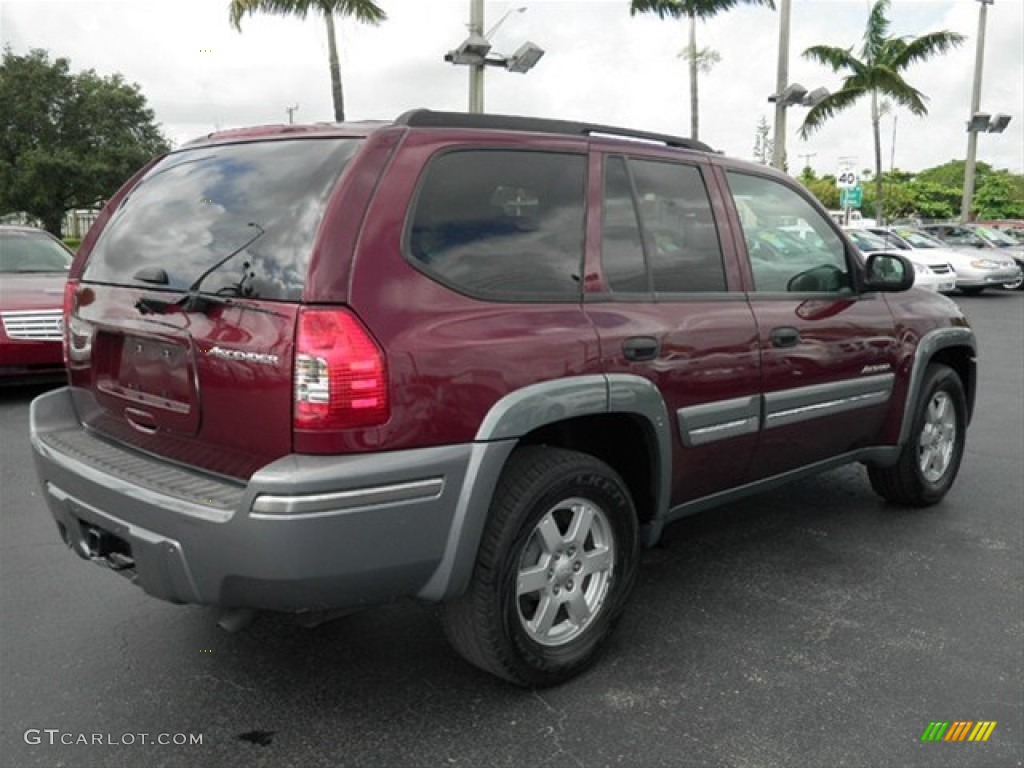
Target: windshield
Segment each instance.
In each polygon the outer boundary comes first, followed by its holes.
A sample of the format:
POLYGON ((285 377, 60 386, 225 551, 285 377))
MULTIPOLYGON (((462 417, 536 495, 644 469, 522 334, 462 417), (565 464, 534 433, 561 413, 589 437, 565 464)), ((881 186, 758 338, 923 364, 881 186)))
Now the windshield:
POLYGON ((38 233, 17 231, 11 232, 0 232, 0 273, 8 274, 29 273, 59 273, 68 270, 73 257, 61 244, 43 232, 38 233))
POLYGON ((207 270, 215 269, 201 281, 203 293, 292 301, 300 299, 314 240, 329 194, 361 141, 332 138, 264 141, 189 149, 168 155, 153 167, 125 199, 100 237, 83 275, 85 280, 186 292, 207 270), (151 275, 167 273, 155 285, 151 275))
POLYGON ((880 251, 893 248, 881 237, 872 233, 862 230, 846 230, 847 234, 853 241, 859 250, 867 252, 880 251))
POLYGON ((926 249, 941 248, 945 247, 941 241, 921 231, 912 229, 894 229, 893 231, 909 243, 913 248, 926 249))
POLYGON ((989 242, 998 246, 1011 246, 1016 245, 1016 241, 999 231, 993 228, 982 226, 977 226, 974 231, 983 238, 989 242))

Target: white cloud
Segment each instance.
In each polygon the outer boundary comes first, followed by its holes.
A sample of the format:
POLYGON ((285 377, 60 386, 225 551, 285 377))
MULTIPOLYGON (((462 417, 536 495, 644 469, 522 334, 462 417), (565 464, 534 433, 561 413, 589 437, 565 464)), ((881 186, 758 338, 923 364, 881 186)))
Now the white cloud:
MULTIPOLYGON (((228 25, 226 0, 182 0, 172 3, 145 0, 5 0, 0 7, 0 38, 20 54, 35 46, 71 59, 73 69, 93 68, 104 74, 119 72, 142 87, 169 137, 179 143, 217 128, 286 121, 285 108, 298 103, 297 121, 312 122, 332 119, 324 26, 316 16, 303 21, 262 16, 245 18, 240 34, 228 25)), ((569 118, 686 135, 689 129, 689 98, 685 62, 676 56, 686 43, 686 22, 628 15, 628 0, 523 0, 529 12, 510 15, 492 39, 496 50, 509 53, 528 38, 548 51, 537 67, 525 76, 489 69, 486 76, 487 111, 569 118)), ((376 29, 347 20, 341 23, 343 77, 350 119, 389 119, 410 108, 466 109, 467 69, 446 64, 441 57, 465 37, 469 0, 379 0, 391 18, 376 29)), ((912 171, 964 156, 979 4, 968 0, 894 0, 892 33, 914 35, 944 27, 970 36, 966 44, 949 55, 911 69, 906 79, 930 97, 928 117, 919 119, 903 111, 896 112, 896 166, 912 171)), ((702 139, 731 155, 750 158, 758 118, 774 114, 767 98, 775 86, 778 15, 765 9, 744 7, 700 25, 698 44, 719 50, 722 61, 700 81, 702 139)), ((1024 64, 1021 47, 1024 7, 1020 0, 997 0, 989 9, 982 110, 1014 115, 1006 133, 980 137, 978 159, 1024 173, 1024 64)), ((839 87, 839 78, 799 56, 810 45, 858 46, 867 13, 867 0, 793 0, 790 79, 809 87, 839 87)), ((788 151, 794 169, 805 152, 819 171, 832 171, 841 156, 857 156, 863 168, 874 164, 867 102, 836 118, 805 143, 796 136, 803 110, 790 109, 788 151)), ((488 25, 521 2, 487 2, 488 25)), ((883 118, 884 163, 888 167, 893 117, 883 118)))

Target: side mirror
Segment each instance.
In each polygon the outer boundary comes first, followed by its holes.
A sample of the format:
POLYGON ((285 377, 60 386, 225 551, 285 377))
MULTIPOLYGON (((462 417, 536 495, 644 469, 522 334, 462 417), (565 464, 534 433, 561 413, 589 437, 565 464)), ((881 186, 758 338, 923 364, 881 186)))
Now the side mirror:
POLYGON ((899 254, 877 253, 868 257, 865 267, 865 279, 863 287, 866 291, 897 292, 908 290, 913 286, 915 271, 913 264, 905 257, 899 254))

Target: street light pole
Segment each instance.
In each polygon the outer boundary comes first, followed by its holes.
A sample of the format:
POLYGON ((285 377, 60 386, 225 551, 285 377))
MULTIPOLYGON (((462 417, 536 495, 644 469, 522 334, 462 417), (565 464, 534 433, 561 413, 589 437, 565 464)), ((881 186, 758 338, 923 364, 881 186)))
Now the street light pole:
MULTIPOLYGON (((980 4, 979 13, 979 20, 974 77, 972 91, 970 115, 971 120, 980 108, 980 96, 984 56, 986 22, 987 18, 987 6, 992 4, 995 0, 979 0, 980 4)), ((968 142, 961 213, 961 222, 969 221, 975 183, 978 130, 973 130, 968 126, 968 142)))
MULTIPOLYGON (((790 0, 780 0, 780 22, 779 41, 776 94, 781 95, 787 86, 788 78, 788 68, 790 21, 790 0)), ((772 166, 780 170, 785 170, 786 158, 785 144, 786 138, 786 114, 787 104, 780 96, 775 103, 774 137, 773 141, 772 166)))
MULTIPOLYGON (((485 65, 482 56, 479 63, 472 63, 469 68, 469 113, 482 113, 484 109, 484 75, 485 65)), ((484 0, 471 0, 469 31, 470 36, 478 36, 483 37, 484 15, 484 0)))

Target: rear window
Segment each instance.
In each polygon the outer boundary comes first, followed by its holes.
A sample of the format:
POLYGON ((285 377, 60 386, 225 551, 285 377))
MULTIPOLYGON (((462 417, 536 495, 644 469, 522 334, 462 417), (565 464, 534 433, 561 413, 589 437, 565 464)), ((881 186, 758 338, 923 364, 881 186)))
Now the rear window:
POLYGON ((267 141, 197 148, 170 154, 151 169, 118 208, 94 249, 83 276, 91 281, 185 292, 206 270, 214 270, 202 281, 202 293, 296 302, 301 296, 314 240, 329 194, 361 141, 334 138, 267 141), (167 273, 167 284, 154 284, 151 276, 160 269, 167 273), (150 276, 150 282, 136 280, 135 275, 150 276))
POLYGON ((0 273, 31 273, 64 272, 69 268, 71 261, 71 254, 51 237, 43 233, 0 231, 0 273))
POLYGON ((419 191, 408 238, 408 249, 414 264, 444 284, 472 296, 501 300, 579 300, 583 251, 586 157, 552 152, 497 150, 459 150, 440 155, 431 162, 419 191))

